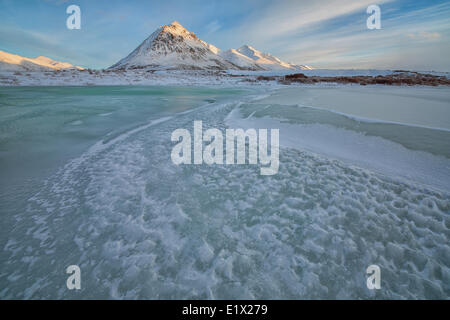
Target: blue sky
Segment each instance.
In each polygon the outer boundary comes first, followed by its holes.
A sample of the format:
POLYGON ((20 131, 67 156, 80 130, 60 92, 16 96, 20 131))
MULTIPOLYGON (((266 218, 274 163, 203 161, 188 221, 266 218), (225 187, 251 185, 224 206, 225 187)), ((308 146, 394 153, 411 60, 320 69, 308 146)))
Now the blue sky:
POLYGON ((222 49, 235 48, 248 44, 262 51, 270 53, 288 62, 311 65, 317 68, 404 68, 408 69, 450 71, 450 0, 317 0, 313 1, 291 0, 164 0, 130 0, 126 1, 110 0, 0 0, 0 50, 31 57, 42 55, 90 68, 102 68, 110 66, 128 54, 158 27, 176 20, 203 40, 211 43, 222 49), (381 9, 382 30, 368 30, 366 26, 367 15, 366 8, 371 4, 378 4, 381 9), (66 9, 71 3, 81 7, 81 30, 67 30, 66 25, 66 9))

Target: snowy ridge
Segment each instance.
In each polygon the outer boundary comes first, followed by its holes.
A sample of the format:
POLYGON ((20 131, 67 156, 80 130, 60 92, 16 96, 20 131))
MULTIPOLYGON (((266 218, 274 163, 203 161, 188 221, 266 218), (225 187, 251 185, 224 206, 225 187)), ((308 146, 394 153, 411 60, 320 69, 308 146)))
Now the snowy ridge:
POLYGON ((294 65, 283 61, 278 58, 267 53, 264 53, 248 45, 244 45, 235 51, 247 57, 261 66, 266 70, 284 70, 288 69, 295 70, 311 70, 312 68, 308 66, 302 65, 294 65))
POLYGON ((256 71, 261 70, 268 70, 250 58, 237 51, 236 49, 228 49, 230 50, 218 52, 220 53, 218 54, 223 57, 225 59, 242 68, 246 70, 252 70, 256 71))
POLYGON ((215 54, 219 54, 221 50, 213 45, 205 42, 206 41, 200 40, 201 43, 206 46, 209 50, 215 54))
POLYGON ((0 50, 0 71, 46 71, 66 69, 71 69, 84 70, 84 68, 78 66, 74 66, 70 63, 53 60, 47 57, 41 56, 34 58, 29 58, 5 52, 0 50))

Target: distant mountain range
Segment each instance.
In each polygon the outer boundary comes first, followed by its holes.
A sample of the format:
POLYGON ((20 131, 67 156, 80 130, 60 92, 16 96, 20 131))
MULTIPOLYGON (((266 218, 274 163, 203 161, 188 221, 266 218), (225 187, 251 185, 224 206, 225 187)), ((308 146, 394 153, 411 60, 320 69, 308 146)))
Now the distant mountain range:
MULTIPOLYGON (((160 69, 167 70, 227 70, 231 69, 238 70, 272 71, 287 70, 310 70, 314 68, 304 65, 296 65, 285 62, 270 54, 261 52, 246 44, 238 49, 231 49, 223 51, 213 45, 199 39, 196 35, 185 28, 178 22, 174 21, 169 25, 162 26, 154 32, 126 57, 108 69, 139 69, 143 68, 156 70, 160 69)), ((84 68, 65 62, 56 61, 46 57, 28 58, 5 52, 0 50, 0 71, 46 71, 67 69, 76 70, 83 70, 84 68)))
POLYGON ((67 69, 72 69, 83 70, 84 68, 77 66, 75 66, 69 63, 56 61, 44 56, 40 56, 36 58, 28 58, 13 54, 5 52, 0 50, 0 71, 47 71, 67 69))
POLYGON ((112 69, 131 69, 142 68, 165 69, 210 69, 223 70, 227 69, 246 70, 311 70, 311 67, 304 65, 296 65, 284 62, 278 58, 266 53, 263 53, 247 45, 245 45, 238 49, 233 49, 222 51, 213 45, 201 40, 193 33, 189 31, 176 21, 168 25, 161 26, 154 32, 140 45, 126 57, 109 68, 112 69))

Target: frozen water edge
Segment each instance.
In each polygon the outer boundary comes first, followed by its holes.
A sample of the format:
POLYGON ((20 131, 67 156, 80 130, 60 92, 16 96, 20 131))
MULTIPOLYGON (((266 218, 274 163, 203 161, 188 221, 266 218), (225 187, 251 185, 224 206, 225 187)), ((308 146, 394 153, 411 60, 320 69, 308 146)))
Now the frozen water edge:
POLYGON ((205 127, 227 128, 226 117, 238 106, 249 100, 223 104, 215 104, 141 127, 97 146, 69 164, 49 180, 44 188, 31 199, 27 212, 31 223, 16 225, 15 233, 4 247, 8 260, 1 268, 2 298, 75 298, 65 287, 65 267, 76 261, 83 271, 83 298, 185 298, 234 299, 239 298, 286 299, 383 298, 448 298, 450 294, 449 193, 394 179, 388 179, 374 172, 321 156, 308 151, 287 147, 281 148, 280 171, 276 176, 262 177, 257 166, 174 166, 170 159, 171 145, 167 139, 175 128, 190 128, 194 120, 202 119, 205 127), (382 270, 382 289, 377 292, 366 289, 365 269, 371 264, 379 264, 382 270))
POLYGON ((426 152, 409 150, 401 145, 379 137, 372 137, 353 131, 324 124, 295 125, 286 123, 284 119, 263 118, 259 119, 236 119, 230 119, 227 123, 231 128, 255 128, 280 129, 280 145, 302 151, 306 150, 328 158, 339 159, 353 165, 368 169, 390 177, 402 178, 412 183, 419 183, 439 190, 450 191, 450 160, 444 157, 430 154, 426 152))

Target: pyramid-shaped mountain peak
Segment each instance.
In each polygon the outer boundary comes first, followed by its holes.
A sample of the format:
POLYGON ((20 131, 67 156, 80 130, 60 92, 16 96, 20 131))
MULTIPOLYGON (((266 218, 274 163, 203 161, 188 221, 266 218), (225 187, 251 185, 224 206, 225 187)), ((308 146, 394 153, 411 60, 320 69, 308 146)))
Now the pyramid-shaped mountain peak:
POLYGON ((220 70, 240 68, 216 54, 217 48, 197 38, 197 36, 186 29, 179 22, 175 21, 169 25, 165 25, 161 27, 152 34, 145 40, 129 55, 111 67, 112 69, 123 68, 131 68, 174 69, 215 69, 220 70))

